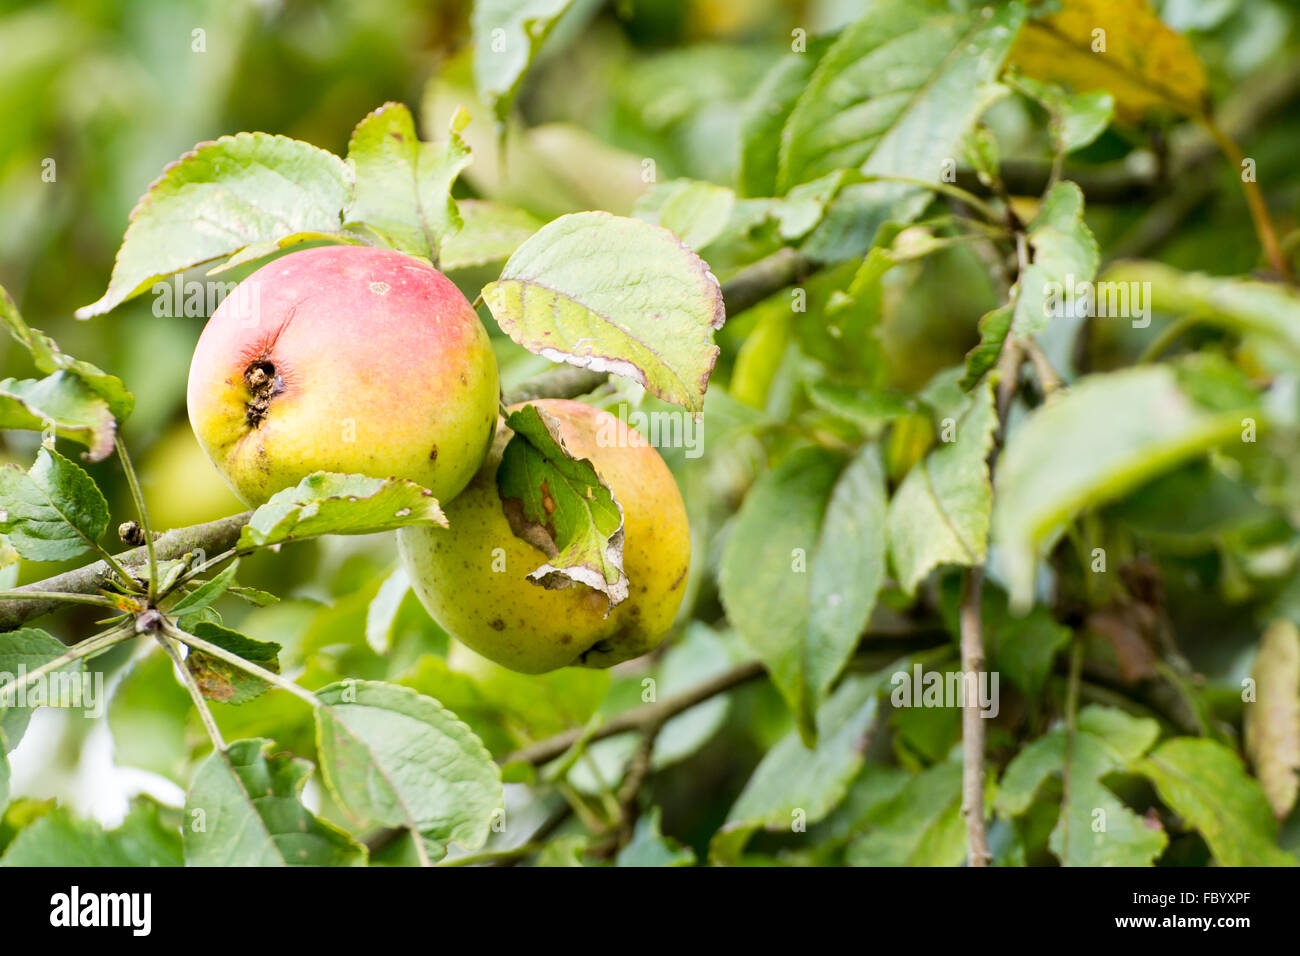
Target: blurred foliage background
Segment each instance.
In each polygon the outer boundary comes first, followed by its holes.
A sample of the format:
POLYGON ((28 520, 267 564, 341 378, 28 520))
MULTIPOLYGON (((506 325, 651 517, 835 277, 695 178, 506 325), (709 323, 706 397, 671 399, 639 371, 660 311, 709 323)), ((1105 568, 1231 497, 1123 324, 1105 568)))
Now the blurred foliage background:
MULTIPOLYGON (((200 453, 184 417, 184 382, 203 317, 157 317, 145 295, 106 318, 77 322, 71 312, 101 295, 133 204, 165 166, 198 142, 244 129, 282 133, 343 154, 355 122, 388 99, 418 106, 425 138, 441 135, 455 106, 468 106, 474 163, 457 186, 458 195, 507 201, 543 219, 592 207, 628 214, 647 187, 647 162, 656 181, 687 177, 735 185, 741 105, 799 28, 813 34, 840 26, 859 13, 855 0, 579 0, 557 27, 527 79, 505 138, 474 95, 468 61, 468 0, 44 0, 0 6, 0 276, 31 324, 124 380, 138 399, 124 433, 142 473, 156 524, 179 527, 243 510, 200 453), (50 159, 55 181, 41 180, 50 159)), ((472 724, 496 754, 637 700, 642 674, 652 668, 669 694, 743 656, 731 634, 703 623, 722 619, 711 568, 716 565, 717 531, 781 438, 756 439, 759 417, 780 421, 800 411, 801 360, 785 356, 756 400, 731 378, 738 352, 763 318, 756 308, 720 333, 723 354, 710 396, 707 455, 695 461, 666 449, 691 512, 696 557, 681 630, 667 655, 613 672, 567 671, 529 681, 457 655, 408 592, 387 583, 396 567, 391 537, 298 544, 278 560, 250 559, 239 577, 286 599, 231 621, 249 636, 281 642, 287 668, 304 667, 307 688, 347 675, 401 680, 438 697, 472 724)), ((1294 237, 1300 205, 1300 123, 1281 121, 1299 114, 1300 3, 1277 0, 1167 0, 1157 5, 1164 20, 1190 37, 1208 72, 1215 101, 1254 120, 1240 144, 1255 159, 1281 234, 1294 237), (1284 90, 1266 115, 1249 113, 1260 89, 1284 90)), ((43 712, 49 733, 30 733, 15 761, 16 789, 31 796, 57 796, 110 822, 125 810, 124 795, 139 787, 167 796, 159 778, 181 784, 194 749, 205 746, 186 695, 157 653, 140 667, 118 660, 121 688, 110 716, 114 761, 158 776, 121 776, 82 746, 94 723, 43 712)), ((659 741, 654 789, 665 827, 701 855, 760 756, 791 728, 786 708, 767 684, 754 684, 698 710, 659 741)), ((977 342, 976 320, 998 302, 986 265, 963 246, 893 270, 882 302, 888 383, 912 391, 961 358, 977 342)), ((1155 193, 1088 205, 1087 218, 1105 254, 1123 250, 1214 274, 1249 273, 1261 260, 1234 169, 1221 159, 1165 187, 1173 195, 1194 194, 1170 227, 1151 229, 1155 193)), ((1248 670, 1263 606, 1300 608, 1300 579, 1260 593, 1248 581, 1250 569, 1225 566, 1252 551, 1213 547, 1187 556, 1168 603, 1193 664, 1226 688, 1248 670)), ((265 734, 306 757, 313 747, 309 714, 296 700, 275 693, 238 708, 215 706, 228 738, 265 734)), ((1070 162, 1084 168, 1147 170, 1178 140, 1178 125, 1165 120, 1112 128, 1070 162)), ((1014 96, 989 112, 1005 160, 1049 158, 1044 117, 1014 96)), ((936 760, 958 736, 955 715, 918 712, 900 719, 902 763, 936 760)), ((1159 320, 1144 334, 1098 328, 1094 366, 1130 362, 1163 327, 1159 320)), ((759 231, 707 255, 720 280, 780 243, 759 231)), ((508 343, 489 320, 507 387, 548 364, 508 343)), ((615 738, 592 749, 589 790, 627 761, 636 739, 615 738)), ((28 465, 39 436, 7 432, 0 458, 28 465)), ((128 499, 117 470, 108 462, 91 470, 125 517, 128 499)), ((49 626, 63 634, 88 633, 92 616, 71 610, 49 626)), ((491 272, 467 269, 452 276, 472 300, 491 272)), ((4 343, 3 374, 21 374, 19 349, 4 343)), ((21 576, 32 581, 61 569, 28 563, 21 576)), ((542 820, 556 808, 518 807, 542 820)))

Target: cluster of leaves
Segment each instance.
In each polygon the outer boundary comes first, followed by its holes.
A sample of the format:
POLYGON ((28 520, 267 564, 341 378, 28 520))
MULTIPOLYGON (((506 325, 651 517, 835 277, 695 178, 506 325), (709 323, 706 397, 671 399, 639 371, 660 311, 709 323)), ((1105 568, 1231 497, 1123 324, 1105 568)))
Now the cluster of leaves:
MULTIPOLYGON (((412 486, 317 475, 254 512, 232 552, 109 570, 97 599, 123 616, 69 654, 54 637, 30 627, 5 634, 4 669, 79 667, 152 601, 165 614, 160 641, 188 643, 187 682, 221 734, 239 737, 191 767, 191 701, 161 654, 136 664, 114 699, 114 734, 125 741, 146 707, 167 712, 170 738, 134 743, 133 758, 189 785, 184 817, 142 804, 112 833, 22 800, 9 809, 6 862, 429 862, 460 846, 536 863, 958 865, 970 855, 962 780, 986 760, 985 811, 993 860, 1002 865, 1295 864, 1300 743, 1300 501, 1296 500, 1300 304, 1254 180, 1233 175, 1273 273, 1267 279, 1201 274, 1157 262, 1105 260, 1119 230, 1089 202, 1088 173, 1139 151, 1144 134, 1204 128, 1238 166, 1236 148, 1208 111, 1210 81, 1191 44, 1143 3, 974 4, 879 0, 862 17, 776 53, 690 48, 643 59, 618 83, 611 137, 657 144, 687 174, 626 194, 608 185, 645 163, 636 153, 594 152, 586 191, 563 180, 548 150, 577 148, 572 128, 524 125, 514 105, 530 67, 545 85, 548 48, 579 41, 583 5, 556 0, 483 0, 475 5, 473 65, 450 63, 427 93, 425 126, 449 130, 443 143, 420 143, 409 110, 391 103, 361 121, 343 158, 286 137, 244 133, 201 145, 167 170, 136 208, 106 294, 84 314, 105 312, 180 269, 236 267, 300 241, 386 245, 467 275, 490 268, 481 298, 503 333, 531 353, 622 377, 590 400, 706 414, 710 443, 701 461, 665 448, 684 490, 695 548, 681 633, 662 656, 617 674, 572 670, 531 678, 465 659, 422 614, 400 570, 344 592, 332 605, 285 600, 255 637, 228 630, 213 605, 225 595, 270 604, 221 562, 296 539, 440 521, 437 505, 412 486), (962 622, 981 631, 990 672, 1002 678, 986 754, 961 752, 959 711, 947 700, 899 702, 914 673, 954 682, 962 622), (684 767, 692 801, 716 763, 730 804, 682 844, 662 832, 675 807, 668 784, 647 799, 644 780, 684 767), (1146 297, 1152 328, 1054 296, 1098 280, 1146 297), (711 105, 734 115, 735 168, 688 145, 718 133, 711 105), (934 289, 962 287, 961 330, 930 325, 914 340, 899 326, 954 307, 934 289), (302 804, 312 755, 328 787, 319 815, 302 804), (1031 197, 1010 178, 1026 157, 1045 172, 1031 197), (502 780, 528 795, 504 826, 502 780), (738 294, 725 328, 719 283, 738 294)), ((586 462, 572 460, 542 414, 516 411, 500 490, 531 513, 543 475, 572 499, 545 527, 554 556, 533 577, 567 576, 622 597, 621 510, 586 462)), ((3 428, 45 428, 106 455, 131 400, 116 379, 65 356, 6 305, 6 321, 48 379, 9 385, 3 428)), ((34 561, 91 554, 108 525, 108 510, 85 471, 50 447, 6 480, 4 528, 16 553, 34 561)), ((9 707, 2 729, 12 747, 30 715, 9 707)))

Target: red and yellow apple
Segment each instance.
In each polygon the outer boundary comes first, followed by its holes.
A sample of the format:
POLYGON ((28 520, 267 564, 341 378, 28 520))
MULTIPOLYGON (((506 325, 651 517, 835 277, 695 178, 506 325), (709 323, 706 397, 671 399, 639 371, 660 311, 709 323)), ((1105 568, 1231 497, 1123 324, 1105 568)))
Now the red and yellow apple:
POLYGON ((449 527, 409 527, 398 530, 399 550, 413 588, 434 619, 449 633, 482 656, 522 673, 541 673, 568 665, 606 667, 648 652, 659 643, 672 624, 684 592, 690 556, 690 537, 686 511, 673 476, 656 450, 641 435, 609 413, 576 401, 550 399, 532 402, 558 422, 561 437, 574 457, 588 459, 621 505, 624 515, 624 568, 629 581, 629 596, 610 610, 605 594, 583 584, 552 590, 527 580, 527 575, 548 561, 547 553, 513 534, 497 489, 497 469, 511 432, 503 424, 481 469, 457 498, 444 505, 449 527))
POLYGON ((450 281, 430 266, 398 252, 355 246, 328 246, 299 251, 273 261, 244 280, 213 313, 195 348, 187 391, 188 416, 201 445, 234 492, 252 506, 318 470, 406 478, 428 488, 443 504, 460 492, 482 463, 492 440, 499 403, 498 371, 488 336, 471 305, 450 281))

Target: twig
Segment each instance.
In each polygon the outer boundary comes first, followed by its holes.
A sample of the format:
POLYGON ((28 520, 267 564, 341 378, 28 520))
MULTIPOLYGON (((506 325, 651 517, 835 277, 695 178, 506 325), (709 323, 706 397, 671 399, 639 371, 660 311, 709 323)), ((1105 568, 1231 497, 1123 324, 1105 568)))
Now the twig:
POLYGON ((155 552, 155 541, 152 531, 146 503, 137 475, 120 433, 115 436, 115 446, 122 465, 129 489, 138 513, 141 529, 143 533, 147 558, 148 578, 148 598, 151 603, 157 598, 157 572, 158 564, 155 552))
POLYGON ((970 690, 977 685, 985 664, 982 637, 982 601, 983 569, 978 566, 967 569, 960 611, 960 640, 961 662, 965 692, 962 697, 962 740, 963 756, 962 811, 966 821, 969 866, 986 867, 991 862, 984 811, 985 772, 984 765, 985 737, 984 721, 977 695, 970 690))
POLYGON ((227 746, 213 715, 194 676, 180 655, 174 641, 164 634, 155 632, 155 638, 171 659, 178 670, 194 702, 197 711, 208 735, 217 751, 225 753, 227 746))
MULTIPOLYGON (((31 598, 0 601, 0 630, 11 630, 56 609, 63 599, 53 599, 42 596, 44 592, 95 594, 111 582, 108 565, 102 560, 89 565, 14 589, 11 594, 30 594, 31 598)), ((155 543, 156 557, 160 560, 172 560, 194 550, 222 551, 233 545, 253 512, 249 511, 210 522, 171 531, 158 537, 155 543)), ((128 568, 141 565, 148 560, 147 548, 142 546, 115 556, 118 562, 128 568)))
POLYGON ((543 764, 563 754, 584 735, 592 742, 631 731, 640 730, 662 722, 712 697, 755 679, 766 673, 763 667, 757 660, 733 668, 703 682, 694 688, 655 703, 645 705, 623 712, 588 734, 585 728, 578 728, 543 740, 510 754, 501 760, 502 764, 524 762, 536 765, 543 764))

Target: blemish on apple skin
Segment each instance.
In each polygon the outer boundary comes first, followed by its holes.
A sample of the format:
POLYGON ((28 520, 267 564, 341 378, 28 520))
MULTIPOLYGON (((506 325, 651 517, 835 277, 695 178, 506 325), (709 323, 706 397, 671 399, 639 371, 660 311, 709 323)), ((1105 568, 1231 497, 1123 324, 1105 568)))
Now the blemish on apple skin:
POLYGON ((382 296, 386 294, 390 291, 391 287, 389 284, 381 281, 377 281, 369 283, 369 288, 372 293, 376 295, 382 296))

